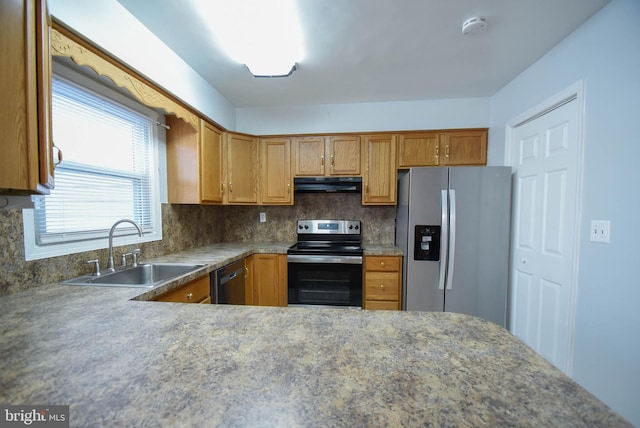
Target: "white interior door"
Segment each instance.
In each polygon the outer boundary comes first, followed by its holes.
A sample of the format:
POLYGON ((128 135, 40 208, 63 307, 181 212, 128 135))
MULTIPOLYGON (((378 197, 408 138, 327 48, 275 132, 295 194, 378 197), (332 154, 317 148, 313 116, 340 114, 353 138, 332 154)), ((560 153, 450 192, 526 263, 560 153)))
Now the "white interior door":
POLYGON ((535 350, 567 374, 570 372, 570 358, 572 346, 575 269, 576 234, 579 173, 578 101, 574 99, 514 128, 511 141, 511 165, 515 175, 514 180, 512 236, 510 330, 535 350))

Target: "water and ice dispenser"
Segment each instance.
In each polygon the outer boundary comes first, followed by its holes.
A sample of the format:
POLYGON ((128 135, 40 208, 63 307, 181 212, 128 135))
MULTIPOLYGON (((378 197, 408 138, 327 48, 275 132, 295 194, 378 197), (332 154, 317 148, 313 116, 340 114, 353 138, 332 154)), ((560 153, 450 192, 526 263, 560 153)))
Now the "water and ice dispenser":
POLYGON ((418 260, 439 261, 440 257, 440 240, 441 226, 437 225, 415 225, 415 235, 414 256, 414 260, 418 260))

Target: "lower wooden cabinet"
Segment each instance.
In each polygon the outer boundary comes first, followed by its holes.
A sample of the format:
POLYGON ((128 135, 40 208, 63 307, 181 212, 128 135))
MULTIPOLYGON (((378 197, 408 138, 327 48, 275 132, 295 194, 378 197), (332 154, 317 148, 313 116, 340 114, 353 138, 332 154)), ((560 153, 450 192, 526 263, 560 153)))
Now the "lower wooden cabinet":
POLYGON ((363 309, 394 310, 401 310, 401 256, 366 256, 364 266, 364 288, 363 309))
POLYGON ((287 260, 287 254, 255 254, 247 258, 246 262, 247 272, 247 304, 251 304, 261 306, 281 306, 283 307, 288 305, 287 260))
POLYGON ((206 304, 211 303, 210 286, 210 276, 208 274, 183 285, 176 289, 172 290, 157 297, 152 300, 167 302, 190 303, 199 303, 206 304))
POLYGON ((249 256, 244 259, 245 267, 245 305, 254 305, 254 285, 253 287, 254 279, 254 260, 253 256, 249 256))

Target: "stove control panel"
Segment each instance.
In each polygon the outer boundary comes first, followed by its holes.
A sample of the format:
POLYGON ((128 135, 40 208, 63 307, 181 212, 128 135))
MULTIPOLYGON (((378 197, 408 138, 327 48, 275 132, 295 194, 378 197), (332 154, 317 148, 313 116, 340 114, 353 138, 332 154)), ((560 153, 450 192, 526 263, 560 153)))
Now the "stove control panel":
POLYGON ((298 220, 297 225, 297 234, 334 234, 339 235, 350 234, 348 235, 357 234, 361 234, 361 223, 357 220, 298 220))

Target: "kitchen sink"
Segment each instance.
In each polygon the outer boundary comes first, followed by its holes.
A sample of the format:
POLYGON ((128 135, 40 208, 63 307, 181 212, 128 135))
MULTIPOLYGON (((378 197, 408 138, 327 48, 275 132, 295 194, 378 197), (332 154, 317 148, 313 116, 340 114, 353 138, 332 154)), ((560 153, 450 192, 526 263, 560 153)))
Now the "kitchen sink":
POLYGON ((145 263, 102 274, 98 276, 90 275, 82 276, 61 282, 62 284, 79 285, 108 286, 131 287, 153 287, 178 277, 195 271, 205 266, 204 264, 159 263, 155 263, 149 264, 145 263))

